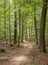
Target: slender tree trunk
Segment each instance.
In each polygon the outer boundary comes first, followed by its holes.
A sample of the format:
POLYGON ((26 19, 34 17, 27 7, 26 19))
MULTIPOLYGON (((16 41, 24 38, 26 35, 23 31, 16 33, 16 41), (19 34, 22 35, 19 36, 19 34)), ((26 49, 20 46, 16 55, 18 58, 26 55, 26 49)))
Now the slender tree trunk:
POLYGON ((14 0, 14 44, 18 43, 17 42, 17 19, 16 8, 16 4, 14 0))
POLYGON ((0 16, 0 41, 1 39, 1 14, 0 16))
POLYGON ((31 34, 30 32, 31 36, 31 42, 32 40, 32 25, 31 28, 31 34))
POLYGON ((35 30, 35 38, 37 46, 38 44, 38 40, 37 29, 36 22, 37 24, 36 19, 36 15, 34 18, 35 30))
POLYGON ((17 42, 17 22, 16 11, 14 13, 15 17, 14 26, 14 44, 18 43, 17 42))
POLYGON ((24 28, 24 19, 22 15, 22 42, 23 44, 23 40, 24 28))
POLYGON ((41 16, 40 29, 40 48, 42 52, 46 52, 45 39, 45 31, 46 19, 47 10, 47 6, 48 0, 43 0, 43 6, 41 16))
POLYGON ((10 0, 9 1, 9 34, 10 46, 11 44, 11 29, 10 18, 10 0))
POLYGON ((18 46, 20 46, 21 38, 21 34, 22 36, 21 31, 21 10, 19 8, 19 33, 18 42, 18 46))
POLYGON ((32 35, 32 28, 33 27, 29 26, 29 40, 31 43, 32 35))
POLYGON ((27 40, 27 19, 25 22, 26 28, 25 26, 26 31, 25 36, 26 42, 27 40))
POLYGON ((30 40, 30 24, 29 26, 29 42, 30 40))
POLYGON ((4 0, 4 35, 6 43, 7 43, 6 34, 6 0, 4 0))
POLYGON ((38 39, 37 30, 37 26, 36 15, 36 11, 35 0, 34 1, 34 18, 35 30, 35 38, 37 46, 38 44, 38 39))

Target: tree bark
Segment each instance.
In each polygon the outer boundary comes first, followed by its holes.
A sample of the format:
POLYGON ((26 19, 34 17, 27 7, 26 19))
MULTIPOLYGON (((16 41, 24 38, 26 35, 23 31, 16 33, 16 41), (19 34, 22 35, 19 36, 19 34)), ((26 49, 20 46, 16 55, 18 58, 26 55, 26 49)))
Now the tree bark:
POLYGON ((16 11, 14 13, 15 17, 14 24, 14 44, 18 43, 17 42, 17 22, 16 11))
POLYGON ((14 44, 18 43, 17 42, 17 19, 16 8, 16 4, 14 0, 14 44))
POLYGON ((41 16, 40 29, 40 48, 42 52, 46 52, 45 39, 45 31, 46 19, 47 10, 47 6, 48 0, 43 0, 43 6, 41 16))
POLYGON ((24 32, 24 19, 22 14, 22 42, 23 44, 23 40, 24 32))
POLYGON ((35 38, 37 46, 38 44, 38 39, 37 30, 37 26, 36 15, 36 11, 35 0, 34 1, 34 19, 35 31, 35 38))
POLYGON ((9 1, 9 34, 10 46, 11 44, 11 27, 10 24, 11 26, 10 21, 10 0, 9 1))
POLYGON ((4 35, 6 43, 7 43, 6 32, 6 0, 4 0, 4 35))
POLYGON ((20 44, 22 40, 21 41, 22 33, 21 35, 22 28, 21 27, 22 25, 21 22, 22 24, 21 19, 21 10, 19 8, 19 33, 18 42, 18 46, 20 46, 20 44))

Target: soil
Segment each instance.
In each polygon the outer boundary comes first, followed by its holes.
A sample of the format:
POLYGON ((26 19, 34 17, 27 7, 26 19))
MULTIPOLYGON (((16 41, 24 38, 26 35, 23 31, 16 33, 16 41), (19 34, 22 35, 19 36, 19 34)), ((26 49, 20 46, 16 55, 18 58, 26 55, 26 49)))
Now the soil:
MULTIPOLYGON (((48 65, 48 53, 43 53, 39 51, 41 50, 39 50, 37 45, 29 43, 24 44, 26 43, 21 44, 21 46, 19 48, 14 45, 13 47, 10 47, 7 45, 5 50, 7 51, 4 53, 0 53, 0 65, 48 65)), ((46 48, 48 49, 48 47, 46 48)), ((48 50, 47 50, 47 51, 48 51, 48 50)))

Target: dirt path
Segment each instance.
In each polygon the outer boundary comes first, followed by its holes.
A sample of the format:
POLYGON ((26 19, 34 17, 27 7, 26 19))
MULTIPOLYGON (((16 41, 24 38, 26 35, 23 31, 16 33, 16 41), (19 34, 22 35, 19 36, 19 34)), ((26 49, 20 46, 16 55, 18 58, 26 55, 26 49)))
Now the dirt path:
MULTIPOLYGON (((24 45, 19 48, 16 48, 16 45, 15 48, 16 49, 12 49, 8 48, 9 49, 5 52, 7 53, 1 53, 0 56, 0 65, 48 65, 48 53, 46 53, 40 52, 40 48, 39 50, 38 45, 33 44, 35 45, 33 45, 29 43, 25 43, 27 44, 22 44, 24 45)), ((48 52, 48 46, 46 46, 47 50, 48 52)))
POLYGON ((28 58, 29 59, 27 55, 29 54, 32 48, 32 44, 24 44, 23 46, 25 47, 19 48, 15 49, 17 50, 11 51, 10 51, 6 53, 0 55, 0 65, 20 65, 25 62, 27 62, 28 58))

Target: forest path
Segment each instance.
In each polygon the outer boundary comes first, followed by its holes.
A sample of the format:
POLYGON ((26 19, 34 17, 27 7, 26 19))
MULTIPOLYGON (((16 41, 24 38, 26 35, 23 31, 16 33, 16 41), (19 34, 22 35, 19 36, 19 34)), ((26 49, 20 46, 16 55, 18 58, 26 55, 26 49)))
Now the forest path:
MULTIPOLYGON (((5 50, 8 50, 4 53, 0 53, 0 65, 48 65, 48 53, 47 53, 40 52, 40 48, 39 50, 38 45, 32 44, 28 42, 29 43, 21 44, 22 45, 18 48, 19 47, 15 48, 17 47, 15 46, 12 47, 14 48, 10 47, 7 49, 5 50)), ((48 52, 48 45, 46 45, 47 52, 48 52)))
POLYGON ((24 65, 24 62, 27 62, 29 58, 28 57, 27 55, 29 54, 33 47, 32 44, 30 44, 26 43, 28 44, 23 44, 23 47, 19 48, 16 49, 12 51, 8 51, 8 52, 0 55, 0 65, 21 65, 23 63, 24 65))

